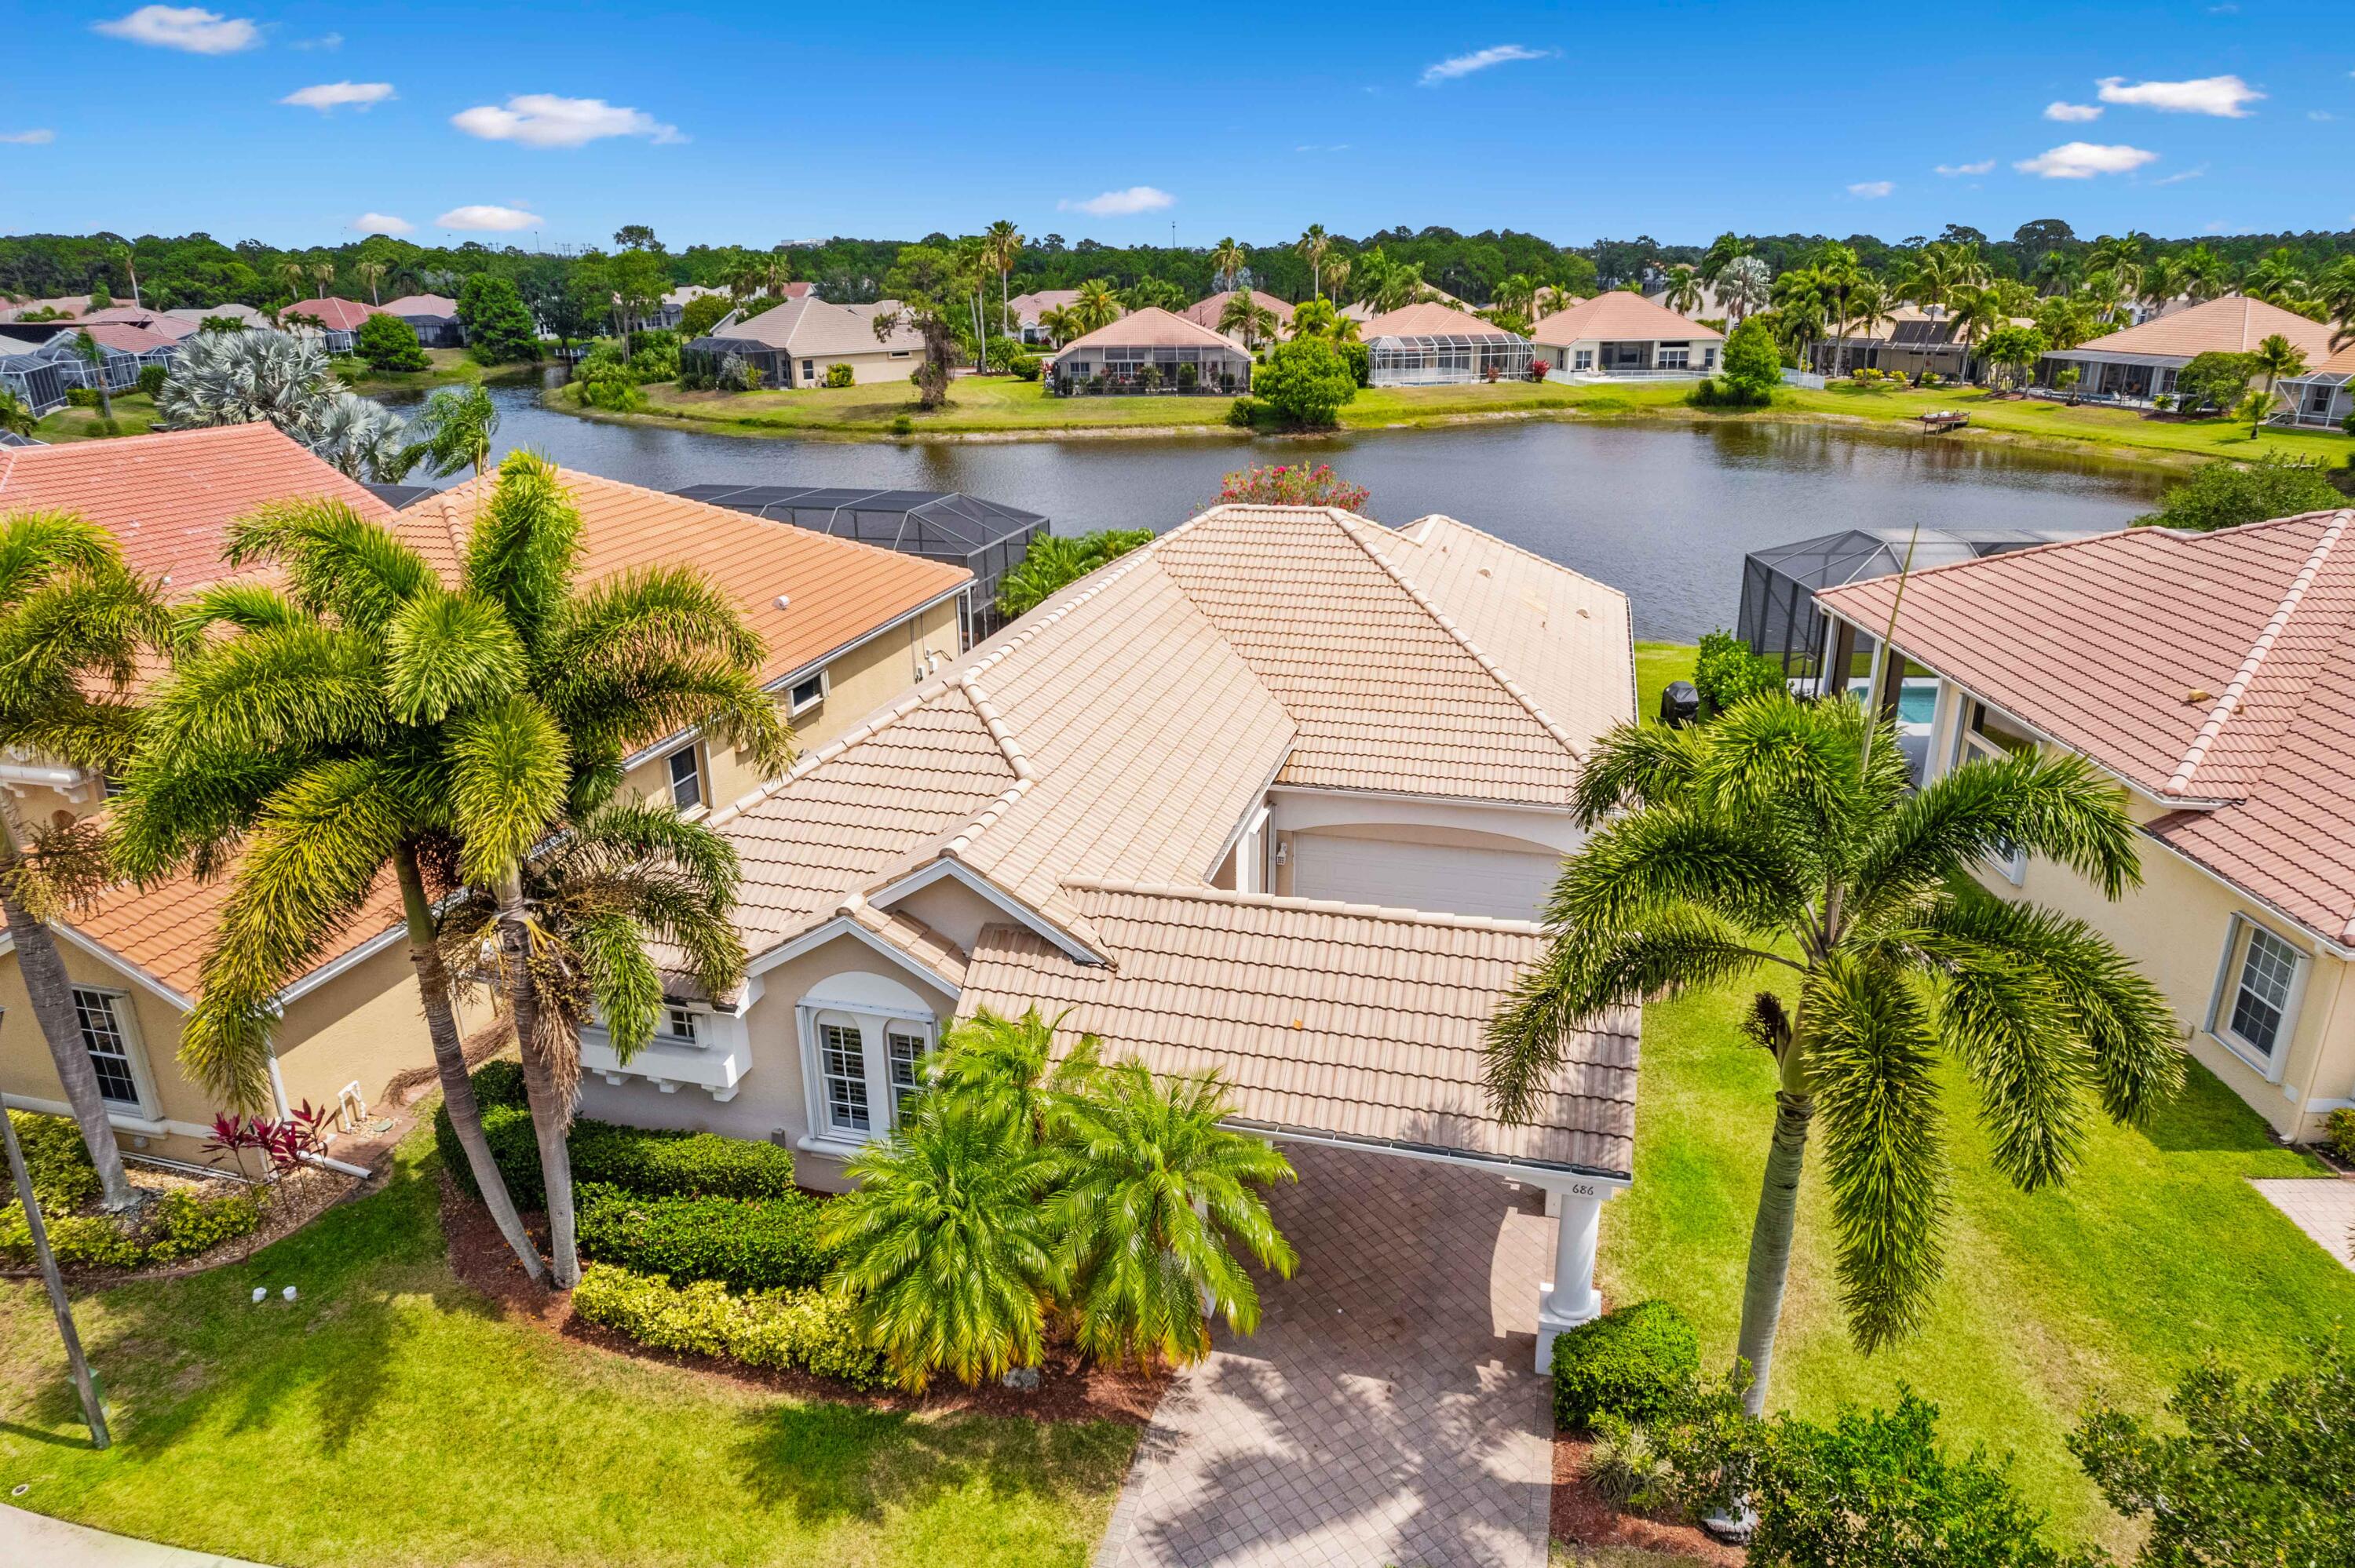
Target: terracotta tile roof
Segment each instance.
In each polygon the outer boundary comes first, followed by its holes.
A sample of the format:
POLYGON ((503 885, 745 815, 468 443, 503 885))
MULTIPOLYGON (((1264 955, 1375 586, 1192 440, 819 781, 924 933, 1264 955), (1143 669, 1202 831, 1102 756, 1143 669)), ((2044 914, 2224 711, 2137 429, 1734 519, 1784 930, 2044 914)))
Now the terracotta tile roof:
MULTIPOLYGON (((559 475, 584 524, 581 581, 588 582, 631 568, 663 564, 696 565, 737 599, 747 621, 768 645, 760 678, 773 683, 957 589, 972 578, 967 570, 579 471, 562 469, 559 475)), ((463 547, 477 502, 477 485, 495 485, 496 474, 416 501, 398 516, 403 537, 450 553, 463 547)))
POLYGON ((1541 928, 1527 923, 1449 917, 1200 889, 1084 883, 1071 890, 1110 964, 1079 967, 1029 930, 1005 924, 984 928, 972 957, 959 1013, 1071 1011, 1064 1033, 1099 1034, 1110 1058, 1138 1056, 1161 1074, 1216 1070, 1231 1089, 1238 1120, 1258 1125, 1625 1175, 1631 1165, 1638 1054, 1638 1012, 1619 1009, 1566 1043, 1564 1065, 1528 1126, 1506 1127, 1492 1115, 1483 1080, 1483 1032, 1498 999, 1545 948, 1541 928))
POLYGON ((2284 335, 2313 363, 2328 355, 2331 327, 2264 302, 2233 294, 2168 313, 2139 325, 2086 341, 2073 350, 2054 351, 2060 356, 2150 355, 2162 358, 2187 359, 2204 352, 2252 353, 2267 335, 2284 335))
POLYGON ((386 313, 403 316, 428 315, 454 318, 456 312, 456 302, 451 298, 430 293, 403 296, 384 303, 380 309, 386 313))
POLYGON ((69 343, 84 333, 104 347, 133 355, 143 355, 175 345, 185 334, 158 332, 123 321, 91 321, 61 334, 69 343))
POLYGON ((80 318, 83 324, 108 323, 133 326, 171 341, 177 341, 197 331, 197 323, 159 312, 138 307, 118 306, 101 312, 91 313, 80 318))
POLYGON ((1559 346, 1583 341, 1719 341, 1722 334, 1636 293, 1614 289, 1572 304, 1536 322, 1529 335, 1532 342, 1559 346))
POLYGON ((0 451, 0 510, 70 509, 113 533, 128 565, 138 573, 167 578, 171 593, 181 598, 229 573, 220 558, 228 524, 266 501, 320 495, 344 502, 364 517, 388 519, 391 510, 369 492, 267 423, 250 424, 0 451))
MULTIPOLYGON (((1894 646, 2056 742, 2086 754, 2158 800, 2184 803, 2145 830, 2334 942, 2355 939, 2355 510, 2311 514, 2200 535, 2141 528, 1915 572, 1906 586, 1894 646)), ((1828 590, 1818 598, 1841 615, 1874 630, 1887 623, 1893 577, 1828 590)))
MULTIPOLYGON (((186 1000, 193 1000, 199 991, 202 957, 213 939, 222 911, 234 886, 231 875, 208 883, 184 876, 151 888, 122 887, 102 895, 92 907, 75 914, 63 923, 133 969, 141 971, 186 1000)), ((397 883, 388 874, 338 934, 319 953, 310 973, 341 959, 389 931, 402 918, 397 883)))
POLYGON ((1361 323, 1360 337, 1369 344, 1379 338, 1456 335, 1510 337, 1503 329, 1469 313, 1435 302, 1423 302, 1368 318, 1361 323))
POLYGON ((1110 324, 1065 343, 1060 354, 1070 354, 1079 350, 1114 347, 1212 347, 1231 351, 1236 346, 1220 334, 1196 321, 1155 306, 1129 313, 1110 324))
MULTIPOLYGON (((1214 293, 1190 305, 1181 313, 1186 319, 1218 332, 1221 313, 1238 291, 1228 290, 1214 293)), ((1288 302, 1258 290, 1251 290, 1251 293, 1262 308, 1273 313, 1280 323, 1288 324, 1294 317, 1295 308, 1288 302)))
POLYGON ((280 320, 286 321, 296 315, 317 317, 330 330, 353 331, 370 315, 383 313, 378 307, 359 302, 332 297, 323 297, 297 302, 282 307, 279 313, 280 320))

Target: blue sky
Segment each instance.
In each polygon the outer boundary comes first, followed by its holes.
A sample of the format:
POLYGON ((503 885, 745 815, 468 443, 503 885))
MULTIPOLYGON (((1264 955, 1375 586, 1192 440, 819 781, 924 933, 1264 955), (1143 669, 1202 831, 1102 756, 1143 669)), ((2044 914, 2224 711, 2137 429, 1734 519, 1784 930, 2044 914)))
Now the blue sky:
POLYGON ((18 70, 0 92, 0 232, 119 230, 333 244, 370 214, 400 220, 415 237, 605 243, 619 223, 649 222, 669 245, 971 231, 1004 216, 1028 232, 1119 242, 1285 239, 1311 221, 1354 235, 1393 225, 1521 228, 1574 245, 1603 236, 1704 242, 1721 229, 1928 235, 1955 221, 2003 236, 2026 219, 2062 217, 2085 235, 2133 227, 2169 235, 2355 227, 2355 40, 2313 4, 1977 4, 1966 14, 1876 6, 1267 6, 1227 11, 1137 5, 612 5, 242 4, 135 6, 119 0, 45 22, 37 95, 18 70))

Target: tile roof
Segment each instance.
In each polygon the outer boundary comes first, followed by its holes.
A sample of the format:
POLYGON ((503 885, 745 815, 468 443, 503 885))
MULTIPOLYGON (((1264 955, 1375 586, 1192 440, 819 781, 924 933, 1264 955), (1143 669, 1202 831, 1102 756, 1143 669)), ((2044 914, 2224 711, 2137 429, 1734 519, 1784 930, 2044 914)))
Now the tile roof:
POLYGON ((1434 301, 1426 301, 1369 317, 1361 322, 1360 337, 1368 343, 1385 336, 1401 337, 1462 335, 1497 337, 1512 337, 1498 326, 1468 313, 1434 301))
POLYGON ((1559 346, 1589 340, 1664 340, 1716 341, 1723 335, 1636 293, 1615 289, 1573 303, 1536 322, 1529 335, 1533 342, 1559 346))
MULTIPOLYGON (((207 884, 186 875, 147 889, 124 885, 102 895, 91 907, 75 913, 65 922, 80 935, 186 1000, 193 1000, 200 989, 202 958, 212 940, 234 884, 228 875, 207 884)), ((384 935, 402 918, 398 885, 388 873, 340 931, 323 947, 307 973, 314 973, 384 935)))
POLYGON ((456 302, 448 297, 427 293, 403 296, 384 303, 380 308, 386 313, 403 316, 428 315, 455 319, 456 302))
POLYGON ((1013 296, 1007 302, 1007 308, 1023 325, 1035 325, 1040 313, 1048 309, 1067 308, 1077 300, 1080 291, 1073 289, 1053 289, 1028 292, 1013 296))
POLYGON ((1237 1120, 1260 1126, 1621 1174, 1630 1171, 1638 1057, 1638 1012, 1619 1008, 1565 1043, 1565 1063, 1527 1126, 1505 1126, 1493 1116, 1483 1081, 1482 1040, 1497 999, 1546 947, 1542 928, 1528 923, 1453 917, 1187 887, 1083 883, 1070 890, 1110 963, 1076 966, 1031 931, 1006 924, 985 927, 970 961, 959 1013, 1071 1011, 1063 1033, 1100 1035, 1110 1057, 1139 1056, 1159 1074, 1217 1071, 1231 1091, 1237 1120))
POLYGON ((330 330, 346 331, 354 330, 371 314, 382 313, 379 307, 358 302, 333 297, 323 297, 289 304, 279 311, 282 323, 296 315, 317 317, 330 330))
POLYGON ((891 352, 920 352, 923 346, 921 335, 903 322, 886 340, 879 341, 873 329, 872 312, 830 303, 811 295, 791 300, 712 333, 714 338, 749 341, 792 354, 812 355, 891 352))
POLYGON ((2284 335, 2313 363, 2328 355, 2331 327, 2272 304, 2238 295, 2230 295, 2170 312, 2141 324, 2090 340, 2058 355, 2109 357, 2141 355, 2187 359, 2204 352, 2252 353, 2267 335, 2284 335))
POLYGON ((1188 346, 1212 347, 1231 351, 1236 345, 1209 326, 1156 306, 1131 312, 1105 326, 1069 341, 1059 353, 1067 354, 1088 348, 1188 346))
POLYGON ((0 511, 71 509, 114 534, 127 564, 138 573, 167 578, 171 593, 181 597, 229 573, 221 556, 228 524, 266 501, 319 495, 345 502, 364 517, 387 519, 391 510, 358 484, 266 422, 0 451, 0 511))
POLYGON ((173 346, 186 334, 158 332, 123 321, 91 321, 59 334, 70 343, 83 334, 107 348, 132 355, 143 355, 173 346))
MULTIPOLYGON (((1237 291, 1231 290, 1216 292, 1188 306, 1181 314, 1187 319, 1214 331, 1218 331, 1221 313, 1237 291)), ((1295 306, 1274 296, 1254 289, 1249 291, 1261 307, 1273 314, 1280 323, 1288 324, 1294 317, 1295 306)))
MULTIPOLYGON (((1907 580, 1894 646, 2054 741, 2083 752, 2158 800, 2183 805, 2147 824, 2146 832, 2334 942, 2355 940, 2355 511, 2339 509, 2200 535, 2139 528, 1916 572, 1907 580)), ((1881 578, 1823 591, 1819 600, 1863 627, 1885 626, 1896 578, 1881 578)))

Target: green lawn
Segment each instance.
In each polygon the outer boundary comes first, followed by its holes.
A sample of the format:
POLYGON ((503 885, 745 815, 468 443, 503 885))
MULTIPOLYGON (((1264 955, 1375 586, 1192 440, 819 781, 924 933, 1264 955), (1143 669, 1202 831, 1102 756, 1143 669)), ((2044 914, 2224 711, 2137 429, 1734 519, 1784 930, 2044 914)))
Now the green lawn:
POLYGON ((2246 423, 2223 418, 2182 420, 2157 418, 2136 410, 2084 405, 2072 407, 2044 399, 1997 397, 1982 390, 1964 388, 1928 389, 1867 387, 1839 382, 1820 392, 1786 387, 1778 397, 1776 407, 1887 420, 1912 420, 1925 411, 1950 409, 1969 413, 1973 427, 2052 440, 2127 449, 2152 454, 2176 453, 2244 461, 2272 450, 2332 464, 2345 464, 2355 445, 2343 432, 2263 429, 2253 442, 2246 423))
POLYGON ((1047 1425, 1020 1419, 898 1414, 787 1398, 608 1352, 505 1321, 444 1265, 430 1135, 410 1140, 386 1192, 339 1210, 247 1265, 183 1282, 121 1287, 80 1298, 80 1328, 109 1388, 117 1446, 102 1455, 86 1448, 44 1296, 37 1283, 0 1280, 0 1496, 28 1483, 16 1505, 154 1540, 286 1564, 1084 1564, 1106 1520, 1137 1434, 1122 1425, 1047 1425), (249 1306, 251 1287, 292 1284, 302 1299, 249 1306))
POLYGON ((447 386, 464 386, 487 381, 527 378, 538 375, 537 366, 482 366, 463 348, 438 348, 423 350, 431 363, 425 371, 376 374, 353 355, 336 360, 336 376, 353 390, 372 397, 419 392, 447 386))
POLYGON ((1678 680, 1691 680, 1699 651, 1696 645, 1638 641, 1634 644, 1634 657, 1638 692, 1637 718, 1647 721, 1657 715, 1661 692, 1667 684, 1678 680))
POLYGON ((52 444, 95 439, 112 434, 127 435, 146 433, 155 427, 158 416, 154 401, 141 393, 116 394, 112 400, 117 429, 111 432, 101 428, 101 409, 70 406, 59 408, 38 421, 33 432, 35 439, 52 444))

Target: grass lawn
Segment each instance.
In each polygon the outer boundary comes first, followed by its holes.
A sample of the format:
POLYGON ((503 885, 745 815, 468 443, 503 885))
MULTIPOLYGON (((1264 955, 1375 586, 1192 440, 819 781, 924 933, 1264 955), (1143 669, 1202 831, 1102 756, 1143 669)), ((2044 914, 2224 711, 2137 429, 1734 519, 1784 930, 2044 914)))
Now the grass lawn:
POLYGON ((87 1448, 39 1284, 0 1280, 0 1495, 29 1483, 13 1503, 108 1530, 271 1563, 396 1568, 408 1564, 1084 1564, 1105 1524, 1137 1433, 1123 1425, 1048 1425, 1016 1418, 892 1414, 797 1400, 609 1353, 504 1319, 445 1266, 431 1135, 410 1139, 385 1192, 338 1210, 246 1265, 186 1281, 118 1287, 80 1298, 80 1329, 108 1387, 117 1446, 102 1455, 87 1448), (262 1308, 247 1301, 256 1284, 274 1291, 262 1308), (273 1294, 287 1283, 301 1287, 293 1305, 273 1294))
POLYGON ((1699 650, 1695 645, 1640 641, 1634 643, 1634 657, 1638 692, 1637 711, 1638 720, 1648 720, 1657 716, 1661 694, 1666 685, 1677 680, 1691 680, 1699 650))
POLYGON ((159 417, 153 399, 139 393, 116 394, 112 400, 117 429, 110 431, 101 428, 100 408, 66 406, 39 419, 32 434, 36 440, 54 444, 119 435, 144 434, 154 429, 159 417))
POLYGON ((378 374, 370 370, 356 357, 346 356, 336 361, 337 376, 352 390, 372 397, 423 391, 446 386, 464 386, 490 380, 529 377, 538 374, 537 366, 482 366, 463 348, 436 348, 424 350, 431 365, 422 371, 378 374))
POLYGON ((1849 415, 1874 419, 1911 420, 1926 411, 1950 409, 1969 413, 1973 427, 2049 440, 2126 449, 2155 454, 2176 453, 2247 461, 2270 451, 2337 465, 2345 463, 2355 446, 2344 433, 2264 428, 2253 442, 2246 423, 2222 418, 2181 421, 2152 417, 2137 410, 2085 405, 2072 407, 2043 399, 1997 397, 1980 389, 1863 387, 1843 382, 1818 391, 1785 387, 1777 398, 1777 408, 1849 415))

